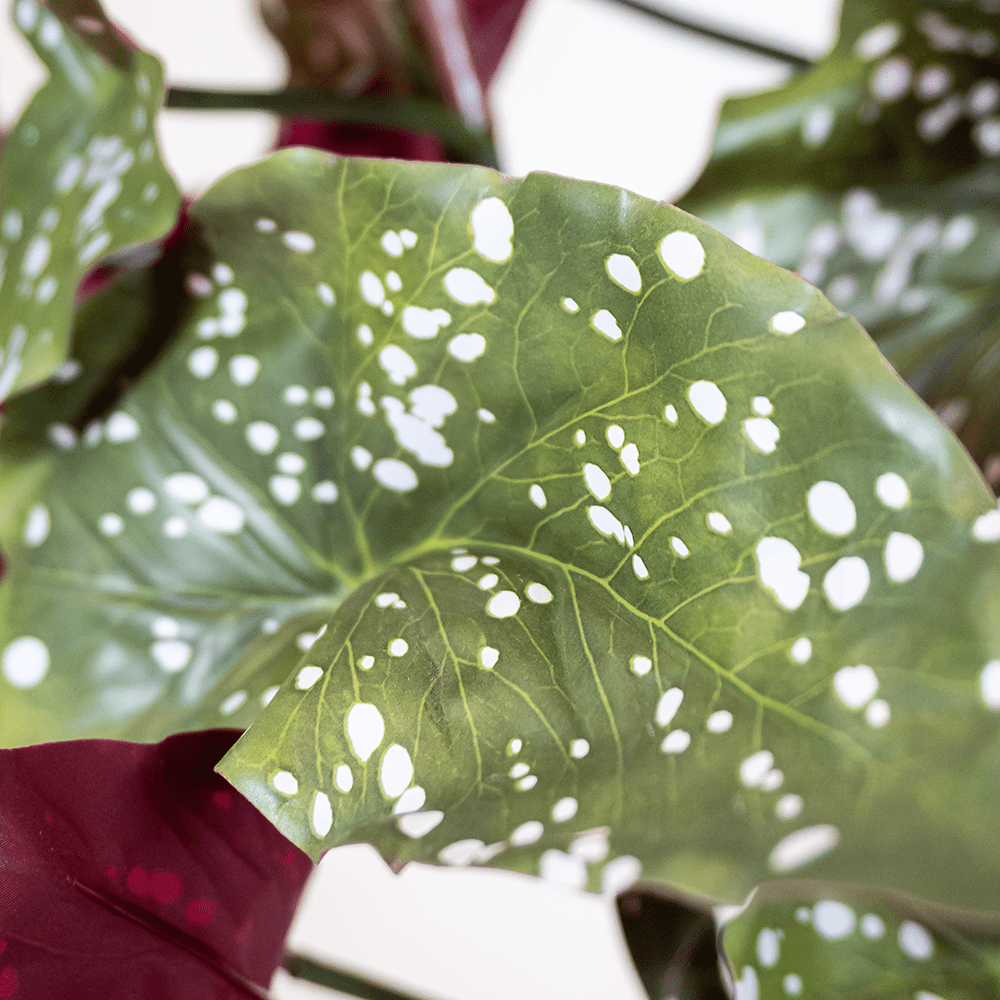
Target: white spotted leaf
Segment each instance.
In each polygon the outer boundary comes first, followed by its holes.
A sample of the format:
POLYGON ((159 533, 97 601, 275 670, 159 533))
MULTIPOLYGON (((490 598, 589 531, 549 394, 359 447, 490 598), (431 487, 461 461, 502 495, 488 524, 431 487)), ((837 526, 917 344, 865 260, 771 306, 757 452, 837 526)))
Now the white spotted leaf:
POLYGON ((907 0, 845 0, 837 44, 824 59, 777 90, 728 100, 722 109, 710 163, 681 204, 754 253, 795 271, 822 289, 833 303, 858 318, 896 369, 957 433, 995 488, 1000 487, 1000 369, 995 348, 1000 284, 1000 260, 995 250, 1000 231, 995 181, 1000 162, 1000 48, 996 10, 989 3, 911 2, 907 0))
POLYGON ((510 180, 484 169, 343 159, 293 149, 227 176, 191 209, 202 243, 185 251, 193 298, 163 355, 93 428, 48 429, 0 469, 0 539, 10 568, 0 588, 0 735, 9 744, 88 736, 158 738, 183 728, 253 724, 220 767, 229 778, 312 857, 339 843, 368 839, 397 867, 410 859, 500 865, 610 892, 643 878, 737 903, 761 880, 790 872, 843 881, 880 881, 919 896, 992 907, 999 866, 991 835, 1000 817, 993 756, 1000 696, 986 664, 999 658, 997 548, 972 527, 995 505, 958 443, 889 370, 861 328, 804 281, 751 256, 690 215, 615 189, 542 175, 510 180), (498 262, 476 253, 470 216, 488 198, 503 203, 513 223, 512 254, 498 262), (855 511, 832 535, 811 517, 809 491, 819 482, 841 485, 855 511), (903 582, 885 574, 885 548, 894 532, 920 541, 923 563, 903 582), (764 414, 780 432, 762 449, 744 427, 764 414), (955 830, 955 799, 984 822, 955 830), (620 339, 591 324, 603 309, 614 316, 620 339), (474 334, 477 351, 450 350, 455 338, 474 334), (606 263, 628 255, 641 279, 637 295, 632 270, 606 263))
POLYGON ((162 64, 152 55, 135 47, 105 15, 97 0, 53 0, 45 5, 32 0, 14 2, 14 22, 44 63, 50 74, 4 142, 0 195, 0 402, 54 374, 67 359, 74 296, 80 279, 97 264, 122 249, 163 236, 175 224, 181 194, 158 155, 154 126, 164 87, 162 64))
POLYGON ((929 1000, 935 996, 956 1000, 993 1000, 1000 990, 1000 933, 994 916, 943 911, 867 887, 827 887, 801 882, 761 887, 745 909, 723 925, 720 944, 732 980, 756 980, 761 998, 814 998, 818 1000, 840 1000, 845 997, 869 997, 881 1000, 929 1000))

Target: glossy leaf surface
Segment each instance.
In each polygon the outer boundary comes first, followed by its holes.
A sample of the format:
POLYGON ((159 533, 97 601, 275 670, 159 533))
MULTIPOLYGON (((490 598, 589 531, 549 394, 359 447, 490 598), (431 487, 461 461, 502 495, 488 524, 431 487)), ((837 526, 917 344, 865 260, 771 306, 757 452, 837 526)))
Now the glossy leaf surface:
POLYGON ((1000 484, 1000 386, 997 345, 1000 334, 1000 266, 996 250, 1000 227, 1000 16, 991 4, 936 2, 916 5, 900 0, 846 0, 837 47, 818 66, 776 91, 727 101, 722 111, 710 163, 681 204, 756 254, 792 269, 820 287, 834 303, 858 318, 894 366, 925 399, 940 410, 996 486, 1000 484))
POLYGON ((762 878, 801 870, 832 880, 870 881, 969 906, 996 906, 997 735, 997 532, 990 495, 954 439, 885 366, 862 330, 803 281, 750 256, 689 215, 614 189, 538 175, 516 181, 471 168, 339 160, 299 149, 227 177, 192 210, 205 244, 187 282, 200 296, 175 343, 113 414, 79 443, 35 458, 6 476, 6 489, 35 493, 16 535, 5 539, 11 571, 0 588, 3 739, 16 743, 96 731, 143 735, 260 717, 222 764, 223 773, 314 858, 336 843, 370 839, 394 866, 411 859, 503 865, 581 886, 620 888, 640 875, 703 898, 741 901, 762 878))
POLYGON ((236 735, 231 730, 179 735, 154 746, 105 741, 76 741, 0 751, 0 996, 6 998, 71 997, 75 1000, 233 1000, 262 997, 282 954, 283 942, 312 864, 212 769, 236 735))
POLYGON ((821 1000, 927 1000, 992 1000, 1000 990, 1000 952, 994 928, 948 919, 925 908, 858 887, 825 892, 813 886, 793 883, 784 888, 766 887, 755 896, 749 907, 726 925, 722 937, 725 955, 732 968, 736 999, 784 1000, 800 996, 821 1000))
POLYGON ((179 192, 157 153, 153 124, 163 93, 163 68, 154 57, 134 47, 105 16, 96 0, 54 0, 46 7, 32 0, 14 3, 15 22, 45 64, 50 75, 5 141, 0 180, 0 377, 0 400, 52 375, 67 357, 74 294, 82 276, 103 258, 128 245, 157 238, 172 228, 180 202, 179 192))

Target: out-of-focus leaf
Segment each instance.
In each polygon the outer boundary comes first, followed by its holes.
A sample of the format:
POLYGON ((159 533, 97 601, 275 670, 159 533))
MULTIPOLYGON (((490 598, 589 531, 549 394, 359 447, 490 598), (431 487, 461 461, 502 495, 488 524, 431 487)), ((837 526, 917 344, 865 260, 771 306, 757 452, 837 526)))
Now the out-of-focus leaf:
POLYGON ((1000 146, 1000 15, 991 3, 909 2, 905 0, 845 0, 838 43, 826 60, 777 91, 728 101, 722 111, 711 160, 701 178, 680 204, 758 255, 795 270, 860 320, 898 371, 955 428, 994 486, 1000 484, 1000 146))
MULTIPOLYGON (((296 86, 333 89, 346 94, 412 95, 432 98, 455 110, 467 127, 477 133, 488 134, 489 120, 486 92, 512 36, 526 0, 344 0, 265 0, 262 6, 265 21, 285 48, 290 67, 290 82, 296 86)), ((278 146, 309 145, 348 155, 428 161, 469 156, 467 152, 434 135, 416 119, 407 130, 295 118, 285 124, 278 146)))
POLYGON ((87 441, 59 447, 15 536, 4 537, 11 568, 0 589, 0 731, 7 742, 138 731, 146 738, 227 719, 254 727, 223 761, 224 773, 312 857, 341 842, 370 840, 395 867, 411 859, 506 866, 577 885, 620 889, 638 876, 706 899, 739 902, 763 879, 801 870, 832 881, 868 881, 973 908, 997 906, 998 738, 997 525, 991 497, 956 441, 884 364, 864 332, 805 282, 747 254, 689 215, 615 189, 545 176, 511 180, 482 169, 344 160, 295 149, 226 177, 191 210, 206 248, 186 280, 202 296, 171 347, 87 441))
POLYGON ((181 199, 157 152, 153 127, 163 91, 163 70, 157 59, 133 46, 108 19, 96 0, 53 0, 47 7, 33 0, 17 0, 14 9, 16 24, 48 68, 50 78, 32 100, 5 142, 0 184, 0 400, 52 375, 67 358, 74 294, 81 278, 97 261, 130 244, 151 240, 170 230, 181 199))
POLYGON ((630 888, 616 899, 618 915, 632 961, 651 1000, 727 1000, 720 975, 715 922, 711 915, 655 893, 630 888))
POLYGON ((222 730, 174 737, 154 746, 105 741, 78 741, 0 751, 0 996, 16 998, 59 997, 86 1000, 239 1000, 262 997, 281 959, 284 940, 312 863, 281 836, 256 809, 211 770, 237 734, 222 730))
POLYGON ((823 888, 805 883, 790 883, 785 886, 767 885, 757 892, 747 908, 725 925, 722 942, 737 1000, 803 997, 816 1000, 994 1000, 1000 993, 1000 949, 997 921, 965 920, 862 887, 823 888))

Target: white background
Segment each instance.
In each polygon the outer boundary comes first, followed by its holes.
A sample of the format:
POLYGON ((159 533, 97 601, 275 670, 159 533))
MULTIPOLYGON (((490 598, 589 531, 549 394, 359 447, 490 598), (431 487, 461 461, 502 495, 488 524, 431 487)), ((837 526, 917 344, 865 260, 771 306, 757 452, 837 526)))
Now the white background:
MULTIPOLYGON (((501 160, 508 174, 542 170, 619 185, 654 198, 677 199, 697 176, 707 157, 718 106, 725 96, 778 86, 788 73, 780 65, 685 34, 605 0, 531 0, 492 95, 501 160)), ((318 869, 291 933, 291 947, 417 990, 425 996, 465 1000, 639 1000, 645 996, 628 962, 610 900, 553 887, 536 880, 497 871, 454 871, 412 866, 397 878, 365 847, 331 852, 318 869)), ((282 53, 260 25, 253 0, 105 0, 105 8, 139 43, 164 59, 170 84, 224 89, 280 87, 285 71, 282 53)), ((166 159, 186 191, 197 194, 223 172, 262 156, 274 136, 274 123, 267 115, 167 111, 161 116, 160 133, 166 159)), ((835 30, 837 0, 686 0, 686 12, 815 57, 831 46, 835 30)), ((43 76, 36 60, 6 23, 0 27, 0 121, 8 127, 43 76)), ((297 983, 280 973, 272 989, 276 1000, 329 999, 331 992, 297 983)))

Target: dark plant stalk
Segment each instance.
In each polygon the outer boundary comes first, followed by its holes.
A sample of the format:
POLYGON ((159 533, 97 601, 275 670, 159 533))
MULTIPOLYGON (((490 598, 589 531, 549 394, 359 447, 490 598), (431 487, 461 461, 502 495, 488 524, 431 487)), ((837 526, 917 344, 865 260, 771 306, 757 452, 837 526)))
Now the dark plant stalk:
POLYGON ((362 123, 378 128, 403 129, 433 133, 440 138, 449 154, 459 162, 473 163, 498 169, 498 156, 490 134, 469 129, 455 112, 431 100, 390 95, 367 95, 346 98, 331 91, 293 88, 277 91, 213 91, 198 89, 172 87, 167 90, 165 106, 172 109, 266 111, 288 116, 362 123))
POLYGON ((413 994, 400 992, 380 985, 361 977, 322 965, 305 956, 289 952, 284 958, 283 967, 293 977, 334 989, 362 1000, 426 1000, 413 994))
POLYGON ((709 24, 671 13, 645 0, 611 0, 614 2, 647 15, 666 24, 736 48, 742 49, 786 64, 797 70, 804 70, 812 67, 813 61, 803 55, 789 51, 763 41, 736 34, 723 26, 709 24))

